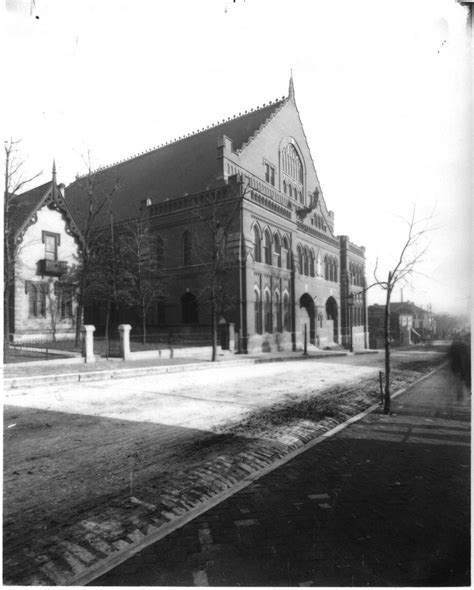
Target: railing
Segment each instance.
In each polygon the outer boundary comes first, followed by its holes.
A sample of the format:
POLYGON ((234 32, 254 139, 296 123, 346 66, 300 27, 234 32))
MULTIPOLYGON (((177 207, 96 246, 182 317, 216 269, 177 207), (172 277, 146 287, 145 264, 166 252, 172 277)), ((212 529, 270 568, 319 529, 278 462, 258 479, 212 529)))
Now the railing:
POLYGON ((50 338, 34 339, 21 342, 10 342, 4 349, 3 359, 5 364, 26 362, 42 360, 51 360, 61 358, 67 358, 73 356, 79 356, 81 352, 81 346, 75 347, 75 340, 53 340, 50 338))
POLYGON ((173 326, 149 330, 145 334, 132 330, 130 334, 130 348, 132 352, 144 350, 153 350, 167 348, 185 348, 211 346, 212 342, 212 330, 210 326, 199 326, 195 328, 190 326, 173 326))
POLYGON ((47 259, 42 259, 39 261, 40 267, 40 271, 42 274, 55 275, 59 275, 64 274, 67 270, 67 261, 62 261, 47 259))

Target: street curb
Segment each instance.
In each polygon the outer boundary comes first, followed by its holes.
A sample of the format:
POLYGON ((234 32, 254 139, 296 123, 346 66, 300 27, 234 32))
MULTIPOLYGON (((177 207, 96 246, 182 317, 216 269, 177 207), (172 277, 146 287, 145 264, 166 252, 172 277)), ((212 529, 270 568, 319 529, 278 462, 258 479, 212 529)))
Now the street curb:
MULTIPOLYGON (((246 476, 228 489, 214 496, 204 503, 192 508, 184 514, 163 525, 157 530, 148 534, 142 539, 118 554, 108 557, 67 581, 63 585, 86 585, 113 569, 134 555, 167 536, 247 487, 256 481, 282 466, 326 440, 334 436, 352 424, 359 421, 380 407, 380 403, 377 403, 324 433, 316 438, 296 449, 267 466, 246 476)), ((391 399, 398 397, 446 366, 446 361, 427 374, 421 377, 409 385, 392 394, 391 399)))
POLYGON ((116 379, 125 379, 135 377, 173 373, 220 368, 277 362, 291 362, 347 356, 348 353, 342 351, 323 354, 315 354, 306 356, 257 358, 242 358, 214 363, 209 361, 176 365, 168 365, 145 367, 120 368, 86 372, 64 373, 52 375, 41 375, 25 377, 18 377, 4 378, 3 382, 4 390, 14 390, 24 387, 34 387, 40 385, 54 385, 58 383, 75 383, 116 379))

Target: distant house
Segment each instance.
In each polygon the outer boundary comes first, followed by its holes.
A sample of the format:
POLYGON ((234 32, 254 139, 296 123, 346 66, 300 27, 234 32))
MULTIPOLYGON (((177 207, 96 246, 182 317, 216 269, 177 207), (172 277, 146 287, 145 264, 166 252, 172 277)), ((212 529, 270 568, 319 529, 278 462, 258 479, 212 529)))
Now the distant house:
POLYGON ((75 315, 76 305, 71 288, 61 280, 70 265, 76 262, 81 242, 81 237, 64 200, 64 185, 57 185, 54 166, 52 181, 10 198, 9 213, 9 240, 16 253, 13 258, 14 266, 9 305, 9 338, 12 343, 38 339, 63 339, 73 336, 75 328, 75 315))
MULTIPOLYGON (((434 332, 434 321, 430 310, 425 310, 411 302, 406 302, 392 302, 390 305, 390 328, 392 343, 394 345, 408 345, 415 344, 431 337, 434 332)), ((375 349, 384 347, 384 322, 385 306, 376 304, 368 307, 369 335, 369 347, 375 349)))

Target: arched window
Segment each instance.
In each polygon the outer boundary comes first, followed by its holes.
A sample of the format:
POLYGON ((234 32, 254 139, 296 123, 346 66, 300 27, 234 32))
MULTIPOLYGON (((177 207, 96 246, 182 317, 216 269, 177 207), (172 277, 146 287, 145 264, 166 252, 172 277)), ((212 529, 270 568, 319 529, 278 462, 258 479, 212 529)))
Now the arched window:
POLYGON ((265 333, 273 333, 273 325, 271 297, 269 291, 265 291, 264 300, 264 311, 265 333))
POLYGON ((291 330, 291 316, 290 301, 288 293, 284 293, 283 298, 283 322, 284 330, 290 332, 291 330))
POLYGON ((283 157, 282 161, 283 165, 283 171, 291 178, 301 183, 303 182, 303 167, 300 158, 296 149, 293 144, 289 143, 283 150, 283 157))
POLYGON ((254 229, 254 258, 256 262, 261 262, 261 237, 259 228, 255 224, 254 229))
POLYGON ((304 269, 303 258, 303 253, 302 249, 300 245, 299 244, 297 248, 298 260, 298 269, 300 274, 303 274, 304 269))
POLYGON ((304 270, 303 274, 306 276, 310 275, 309 274, 309 259, 308 250, 305 246, 303 253, 303 262, 304 266, 303 270, 304 270))
POLYGON ((291 268, 291 253, 289 247, 288 238, 287 240, 286 235, 283 239, 283 243, 284 257, 285 268, 290 270, 291 268))
POLYGON ((301 200, 299 201, 304 204, 304 188, 303 183, 304 175, 302 162, 296 149, 293 143, 289 143, 282 149, 281 166, 282 175, 286 177, 283 181, 283 189, 286 194, 286 187, 288 187, 290 197, 301 200))
POLYGON ((255 332, 258 334, 262 334, 262 308, 260 294, 256 288, 254 291, 255 299, 254 305, 255 327, 255 332))
POLYGON ((272 263, 272 241, 270 233, 267 229, 264 234, 264 262, 269 265, 273 264, 272 263))
POLYGON ((329 260, 327 256, 325 256, 324 259, 324 276, 325 280, 330 280, 330 275, 329 260))
POLYGON ((334 259, 333 264, 333 281, 336 282, 338 281, 338 264, 336 259, 334 259))
POLYGON ((156 263, 159 268, 163 267, 164 261, 164 245, 162 237, 158 235, 156 236, 155 245, 155 249, 156 263))
POLYGON ((182 241, 182 245, 183 265, 186 266, 190 265, 192 262, 192 242, 191 235, 188 229, 183 234, 182 241))
POLYGON ((315 255, 313 251, 311 249, 310 254, 310 267, 309 269, 310 273, 309 273, 311 277, 314 277, 315 275, 315 255))
POLYGON ((323 315, 324 314, 320 313, 318 315, 318 322, 319 328, 322 328, 323 326, 323 315))
POLYGON ((282 332, 282 308, 280 295, 278 291, 275 291, 275 295, 274 299, 275 303, 274 305, 276 314, 276 331, 278 332, 282 332))
POLYGON ((281 268, 282 262, 282 258, 281 245, 280 238, 278 234, 274 234, 274 250, 277 268, 281 268))
POLYGON ((198 304, 197 299, 195 295, 187 291, 181 298, 182 316, 182 322, 185 324, 198 323, 198 304))

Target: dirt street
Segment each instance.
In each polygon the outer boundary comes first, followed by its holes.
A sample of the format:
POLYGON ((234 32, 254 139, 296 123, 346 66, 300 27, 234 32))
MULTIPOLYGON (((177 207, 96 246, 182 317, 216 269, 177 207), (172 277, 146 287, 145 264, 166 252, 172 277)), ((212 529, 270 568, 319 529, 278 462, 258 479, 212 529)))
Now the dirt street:
MULTIPOLYGON (((186 471, 223 452, 236 453, 246 446, 246 438, 276 436, 278 432, 266 418, 278 408, 286 409, 285 420, 291 422, 301 418, 287 410, 309 400, 334 398, 342 402, 352 396, 354 403, 347 411, 354 412, 376 401, 380 356, 351 357, 351 362, 306 361, 301 363, 277 363, 194 372, 63 386, 59 385, 12 391, 4 410, 4 553, 14 555, 17 544, 22 542, 21 534, 27 529, 31 538, 40 538, 45 530, 50 534, 79 518, 89 509, 110 505, 119 494, 133 493, 136 487, 146 487, 149 480, 162 477, 163 481, 178 471, 186 471), (241 428, 236 437, 235 427, 240 424, 241 428)), ((396 387, 413 381, 441 357, 430 354, 394 360, 394 377, 396 387)), ((315 416, 325 416, 324 403, 315 416)))

